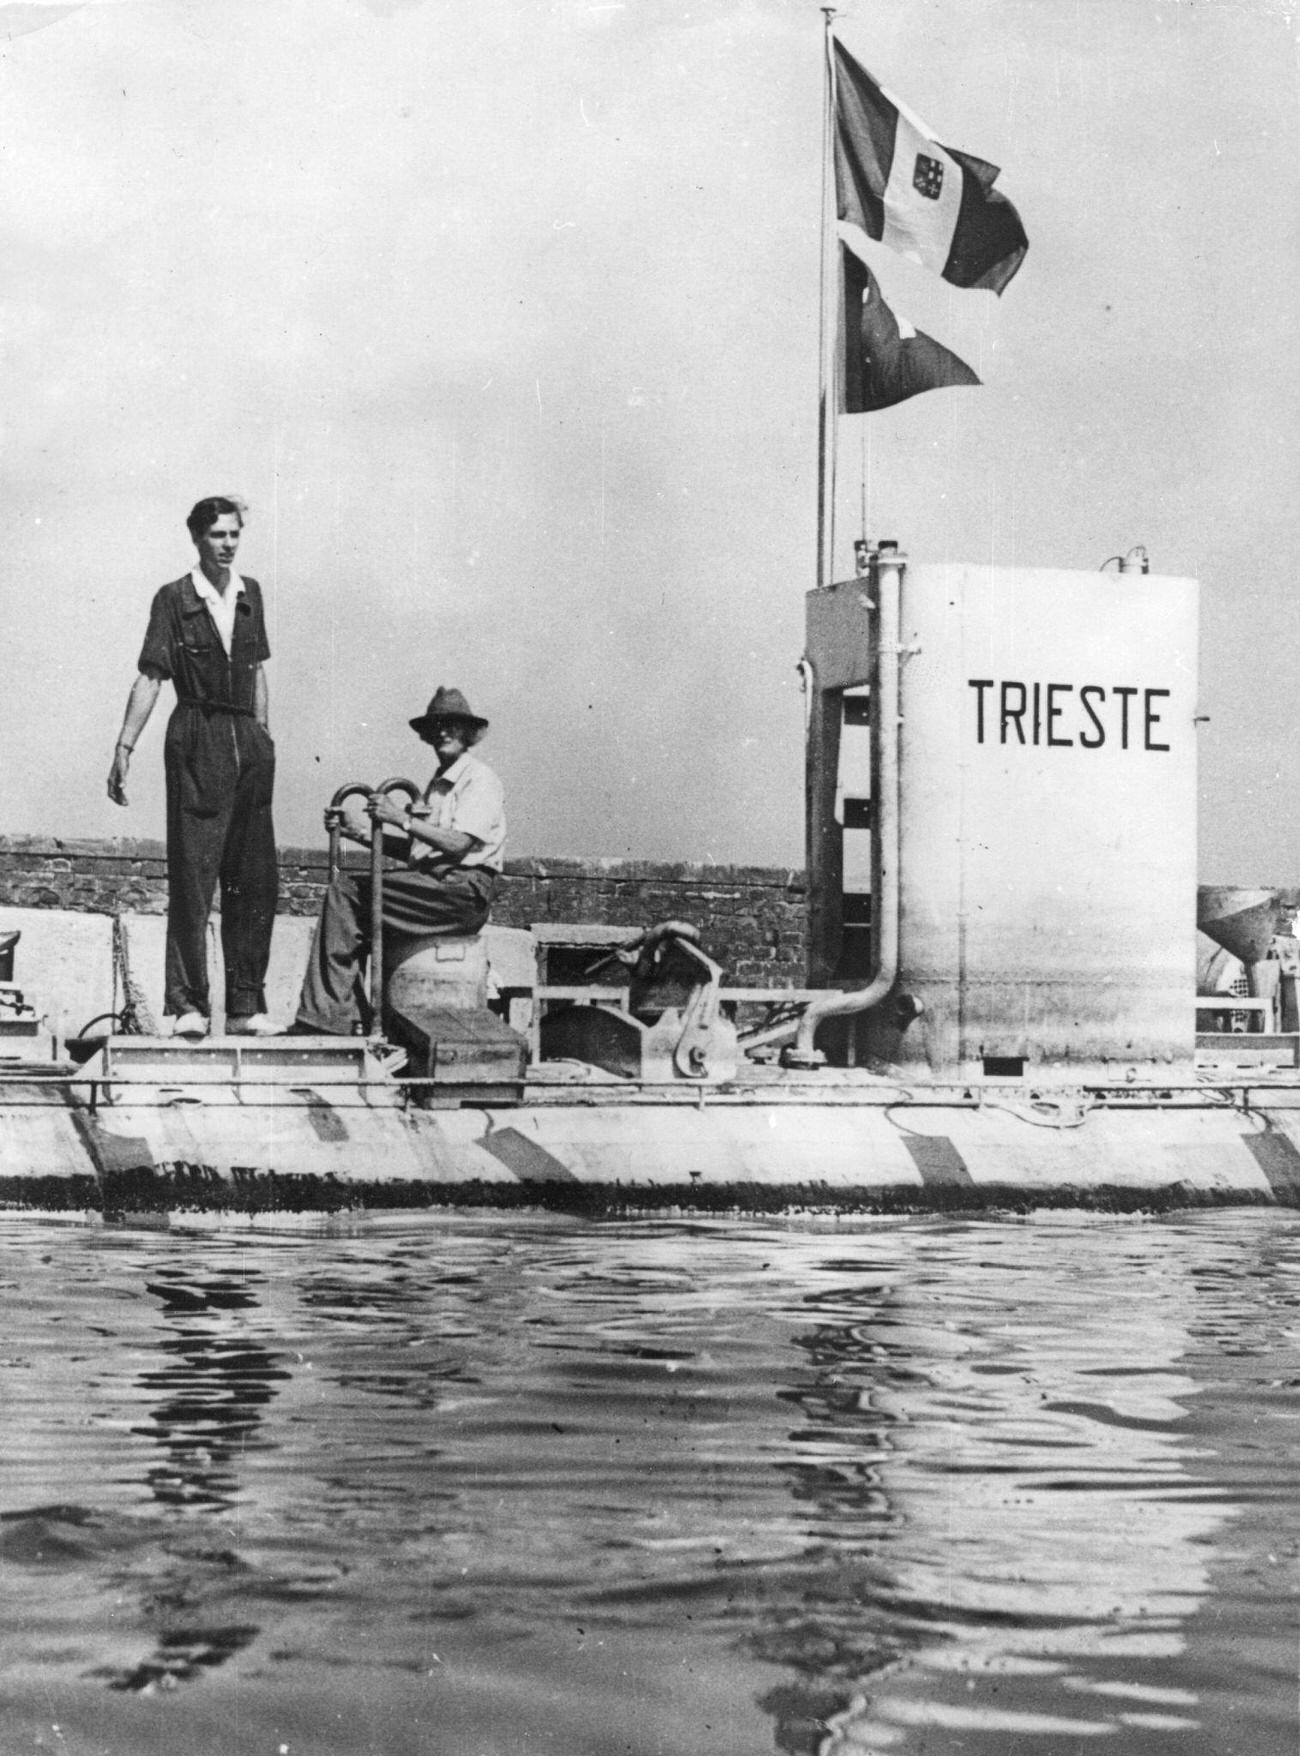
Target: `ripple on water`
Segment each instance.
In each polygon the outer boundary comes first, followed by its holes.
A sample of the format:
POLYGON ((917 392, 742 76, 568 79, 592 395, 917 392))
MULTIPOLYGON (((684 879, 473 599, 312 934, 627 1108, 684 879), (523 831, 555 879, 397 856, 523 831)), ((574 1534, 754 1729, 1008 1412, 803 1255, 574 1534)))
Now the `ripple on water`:
POLYGON ((348 1237, 140 1234, 0 1223, 2 1687, 5 1752, 59 1748, 217 1753, 557 1749, 569 1752, 991 1752, 1043 1756, 1105 1740, 1128 1752, 1294 1751, 1293 1658, 1288 1649, 1300 1540, 1294 1435, 1300 1225, 1289 1215, 1225 1214, 1159 1222, 1056 1215, 1035 1222, 891 1221, 853 1227, 444 1216, 348 1237))

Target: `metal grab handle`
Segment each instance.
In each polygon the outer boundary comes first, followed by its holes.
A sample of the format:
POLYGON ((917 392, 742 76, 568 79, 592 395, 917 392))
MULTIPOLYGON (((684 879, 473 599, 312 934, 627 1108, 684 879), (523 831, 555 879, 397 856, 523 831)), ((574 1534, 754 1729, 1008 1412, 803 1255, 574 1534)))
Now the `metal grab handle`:
MULTIPOLYGON (((373 819, 371 835, 371 906, 370 989, 372 1029, 382 1029, 383 987, 383 948, 382 927, 383 921, 382 872, 384 825, 373 819)), ((420 797, 420 791, 413 782, 403 777, 391 777, 370 791, 386 795, 403 791, 412 802, 420 797)))
MULTIPOLYGON (((330 800, 329 807, 330 811, 338 811, 346 799, 354 795, 362 794, 368 797, 373 790, 369 783, 351 782, 339 788, 330 800)), ((329 834, 329 878, 331 882, 336 877, 340 868, 341 840, 341 830, 337 823, 331 827, 329 834)))

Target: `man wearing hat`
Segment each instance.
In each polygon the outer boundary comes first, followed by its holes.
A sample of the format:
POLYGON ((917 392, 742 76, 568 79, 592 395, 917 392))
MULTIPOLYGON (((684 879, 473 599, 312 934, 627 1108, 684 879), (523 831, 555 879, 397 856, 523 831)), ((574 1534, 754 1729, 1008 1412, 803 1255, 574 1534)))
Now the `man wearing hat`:
MULTIPOLYGON (((370 795, 365 808, 371 823, 400 832, 398 837, 385 835, 385 851, 406 859, 408 870, 385 873, 382 899, 384 928, 407 936, 474 934, 485 924, 502 861, 505 833, 503 790, 497 774, 470 752, 490 723, 474 713, 460 690, 439 686, 424 713, 409 722, 422 741, 436 750, 439 766, 420 802, 405 811, 382 792, 370 795)), ((370 875, 341 869, 327 888, 304 980, 294 1029, 299 1033, 351 1035, 362 1018, 361 972, 369 950, 370 875)), ((369 845, 370 832, 344 810, 326 810, 326 831, 338 827, 345 838, 369 845)))

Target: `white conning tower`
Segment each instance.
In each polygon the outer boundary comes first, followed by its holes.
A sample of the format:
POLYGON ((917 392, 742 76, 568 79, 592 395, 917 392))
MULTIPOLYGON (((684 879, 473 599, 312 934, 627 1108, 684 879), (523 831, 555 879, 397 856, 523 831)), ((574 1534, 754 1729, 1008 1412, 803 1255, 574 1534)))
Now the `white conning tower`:
POLYGON ((862 576, 809 594, 807 627, 810 982, 875 992, 875 1002, 820 1027, 817 1040, 833 1057, 940 1078, 1084 1077, 1192 1063, 1195 1025, 1197 582, 1147 573, 912 563, 882 544, 862 576), (846 826, 870 831, 870 897, 844 890, 846 826), (846 787, 852 748, 869 722, 869 781, 846 787))

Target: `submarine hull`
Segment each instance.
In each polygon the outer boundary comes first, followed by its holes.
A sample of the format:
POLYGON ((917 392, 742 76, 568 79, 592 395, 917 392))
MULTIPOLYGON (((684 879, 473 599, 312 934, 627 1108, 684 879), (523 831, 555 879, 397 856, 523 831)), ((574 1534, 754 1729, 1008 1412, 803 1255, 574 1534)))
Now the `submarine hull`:
POLYGON ((224 1084, 109 1090, 47 1079, 11 1080, 0 1095, 0 1204, 9 1211, 67 1213, 126 1223, 284 1223, 291 1215, 361 1216, 442 1207, 544 1207, 596 1213, 671 1209, 839 1214, 1079 1207, 1125 1211, 1228 1204, 1300 1206, 1300 1080, 1246 1072, 1212 1085, 1041 1091, 953 1086, 908 1090, 858 1082, 849 1071, 708 1090, 542 1087, 517 1103, 425 1108, 417 1093, 381 1081, 251 1089, 224 1084))

